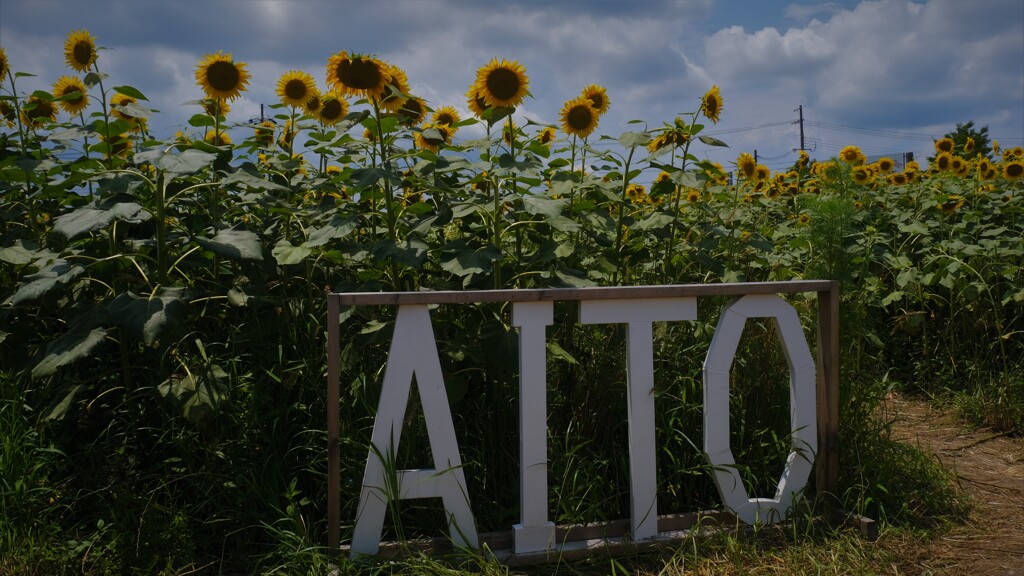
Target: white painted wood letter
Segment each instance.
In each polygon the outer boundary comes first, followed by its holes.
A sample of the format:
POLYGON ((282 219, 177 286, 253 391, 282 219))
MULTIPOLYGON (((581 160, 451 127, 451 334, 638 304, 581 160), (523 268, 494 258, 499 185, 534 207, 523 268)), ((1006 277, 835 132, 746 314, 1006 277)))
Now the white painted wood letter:
POLYGON ((517 302, 513 304, 512 324, 519 328, 520 412, 521 523, 514 525, 514 550, 517 554, 555 549, 555 524, 548 519, 546 394, 547 390, 546 369, 546 327, 553 323, 553 301, 517 302))
POLYGON ((460 546, 477 547, 478 541, 474 518, 471 513, 465 479, 427 305, 404 305, 399 307, 372 436, 372 446, 367 457, 351 548, 353 555, 373 555, 378 551, 387 505, 391 500, 436 497, 442 498, 451 539, 460 546), (396 470, 393 456, 397 453, 413 377, 417 383, 434 463, 434 469, 396 470))
POLYGON ((817 449, 815 366, 796 310, 778 295, 747 295, 730 303, 723 309, 704 364, 704 452, 714 468, 715 483, 723 502, 739 518, 747 524, 779 522, 784 519, 795 498, 806 486, 817 449), (750 318, 771 318, 780 337, 790 374, 791 449, 773 498, 750 498, 737 469, 730 444, 730 425, 729 402, 730 372, 746 321, 750 318))
POLYGON ((580 321, 585 324, 627 323, 627 402, 630 466, 631 513, 631 534, 635 541, 658 536, 657 517, 657 499, 653 357, 653 321, 680 321, 695 320, 697 316, 697 298, 654 298, 623 300, 581 300, 580 321))

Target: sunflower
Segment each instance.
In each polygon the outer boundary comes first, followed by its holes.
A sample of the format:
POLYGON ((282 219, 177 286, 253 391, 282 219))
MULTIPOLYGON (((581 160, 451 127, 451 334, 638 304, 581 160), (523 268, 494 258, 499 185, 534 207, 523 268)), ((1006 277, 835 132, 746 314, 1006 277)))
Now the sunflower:
POLYGON ((397 112, 402 108, 410 94, 411 90, 406 73, 399 67, 385 64, 387 73, 390 79, 386 88, 384 97, 381 101, 381 106, 385 109, 391 112, 397 112))
POLYGON ((254 135, 256 142, 262 146, 270 146, 273 142, 274 139, 275 123, 269 120, 265 120, 254 127, 254 135))
POLYGON ((565 103, 560 113, 563 131, 567 134, 584 138, 588 137, 598 125, 599 112, 593 107, 589 98, 582 96, 565 103))
POLYGON ((810 215, 806 213, 801 213, 798 218, 798 222, 802 225, 806 225, 810 223, 811 219, 810 215))
POLYGON ((402 101, 401 106, 396 109, 401 123, 407 126, 411 126, 422 122, 426 115, 426 107, 425 103, 421 98, 414 96, 410 96, 402 101))
POLYGON ((1003 174, 1006 179, 1011 180, 1018 180, 1024 177, 1024 161, 1018 160, 1011 160, 1013 161, 1003 163, 1003 174))
POLYGON ((965 159, 958 155, 952 157, 950 168, 957 176, 964 177, 967 173, 969 171, 970 165, 965 159))
POLYGON ((839 158, 846 163, 856 165, 863 164, 867 160, 865 156, 857 146, 850 145, 845 147, 840 151, 839 158))
POLYGON ((209 130, 205 133, 204 141, 215 146, 226 146, 231 144, 232 140, 226 132, 220 131, 209 130))
POLYGON ((908 180, 906 173, 893 173, 888 176, 888 180, 891 185, 901 186, 906 184, 908 180))
POLYGON ((714 123, 717 123, 720 118, 722 107, 722 100, 719 87, 714 84, 711 89, 703 96, 702 100, 701 109, 705 116, 714 123))
POLYGON ((380 100, 391 80, 388 73, 390 68, 385 62, 368 55, 353 54, 350 56, 346 51, 342 51, 329 57, 327 68, 327 82, 337 94, 343 97, 363 97, 380 100))
POLYGON ((951 169, 953 161, 952 155, 948 152, 940 152, 935 158, 934 163, 934 167, 941 171, 947 171, 951 169))
POLYGON ((314 89, 302 107, 305 114, 312 118, 319 118, 321 109, 323 104, 319 91, 314 89))
POLYGON ((432 122, 436 124, 454 125, 459 123, 461 119, 459 114, 455 108, 451 106, 442 106, 435 111, 432 117, 432 122))
POLYGON ((525 68, 516 61, 497 60, 496 58, 478 70, 477 77, 472 90, 484 100, 489 107, 514 107, 519 105, 528 93, 529 80, 525 73, 525 68))
POLYGON ((996 171, 990 160, 988 158, 982 157, 978 162, 976 167, 977 175, 980 180, 989 180, 994 178, 996 171))
POLYGON ((278 143, 281 148, 288 148, 292 145, 295 135, 295 127, 292 121, 288 120, 285 124, 281 134, 278 139, 278 143))
POLYGON ((769 178, 771 174, 771 170, 765 165, 758 164, 755 168, 755 178, 760 181, 761 180, 765 180, 769 178))
POLYGON ((120 135, 112 137, 112 145, 109 145, 107 139, 101 135, 100 138, 102 144, 107 145, 107 156, 112 157, 116 156, 125 158, 129 156, 132 150, 133 146, 131 139, 120 135))
POLYGON ((246 64, 234 62, 231 54, 225 54, 219 52, 215 54, 207 54, 201 59, 196 68, 195 75, 198 85, 202 87, 209 98, 233 100, 241 95, 250 79, 250 75, 246 68, 246 64))
POLYGON ((422 126, 421 130, 416 132, 414 139, 417 147, 435 152, 437 152, 440 146, 449 144, 453 132, 449 125, 430 124, 426 124, 422 126), (427 131, 436 131, 436 135, 427 131))
POLYGON ((695 189, 690 189, 688 192, 686 197, 688 202, 692 203, 696 203, 700 201, 702 197, 701 192, 695 189))
POLYGON ((895 165, 895 161, 888 157, 882 157, 876 163, 879 169, 882 174, 886 174, 890 172, 894 169, 895 165))
POLYGON ((97 59, 98 54, 95 43, 95 38, 87 31, 83 29, 74 31, 69 34, 64 45, 65 61, 68 66, 80 72, 87 72, 97 59))
POLYGON ((312 76, 307 72, 296 70, 290 70, 281 75, 277 84, 276 93, 283 104, 296 107, 304 107, 312 94, 316 92, 315 82, 312 76))
POLYGON ((933 144, 937 153, 947 152, 952 153, 955 144, 953 140, 947 136, 943 138, 938 140, 933 144))
POLYGON ((634 183, 635 184, 629 184, 626 190, 626 195, 630 202, 637 205, 647 203, 647 193, 645 188, 643 185, 634 183))
POLYGON ((4 80, 6 76, 9 72, 9 63, 4 49, 0 46, 0 83, 4 80))
POLYGON ((56 109, 52 102, 33 95, 28 98, 26 105, 22 109, 22 119, 25 123, 35 127, 41 127, 47 120, 51 122, 56 121, 56 109))
POLYGON ((855 183, 863 185, 868 183, 871 178, 871 170, 866 166, 861 165, 853 168, 851 172, 851 175, 855 183))
POLYGON ((939 206, 944 214, 953 214, 960 209, 965 202, 965 198, 961 195, 949 195, 946 201, 940 203, 939 206))
POLYGON ((58 102, 58 105, 69 114, 73 115, 83 111, 89 105, 89 100, 84 83, 78 77, 62 76, 58 80, 53 86, 53 95, 58 98, 69 96, 65 100, 58 102))
POLYGON ((208 98, 200 100, 200 104, 207 115, 216 117, 226 115, 230 110, 230 105, 227 101, 219 99, 213 99, 208 98))
POLYGON ((483 119, 483 118, 488 107, 487 103, 483 99, 476 91, 474 87, 471 87, 469 91, 466 95, 467 99, 467 106, 472 114, 478 118, 483 119))
POLYGON ((14 127, 16 118, 14 107, 6 100, 0 100, 0 118, 2 118, 2 122, 9 127, 14 127))
POLYGON ((963 148, 963 153, 969 153, 973 151, 976 145, 975 141, 972 137, 968 137, 965 142, 963 148))
POLYGON ((741 153, 736 162, 739 175, 745 179, 750 179, 754 177, 756 173, 757 165, 755 159, 749 153, 741 153))
POLYGON ((143 119, 138 118, 127 113, 120 108, 137 102, 135 98, 121 93, 116 93, 110 100, 112 114, 116 117, 129 122, 131 131, 137 131, 140 129, 139 125, 143 119))
POLYGON ((554 128, 550 127, 546 127, 537 135, 538 142, 543 145, 546 145, 552 142, 556 137, 556 133, 554 128))
POLYGON ((689 134, 684 130, 676 128, 667 128, 658 136, 649 142, 647 146, 648 150, 652 154, 662 149, 670 147, 676 147, 685 144, 690 138, 689 134))
POLYGON ((603 115, 609 108, 610 102, 605 88, 598 85, 587 85, 581 93, 581 96, 590 99, 592 107, 596 110, 599 115, 603 115))
POLYGON ((808 168, 810 161, 809 155, 805 150, 800 150, 799 154, 799 158, 797 162, 797 166, 801 168, 808 168))
POLYGON ((377 136, 375 132, 369 128, 365 128, 363 132, 363 139, 369 142, 375 142, 377 136))
POLYGON ((335 124, 344 118, 348 113, 348 102, 343 98, 335 94, 329 94, 322 100, 319 115, 320 120, 326 125, 331 125, 335 124))

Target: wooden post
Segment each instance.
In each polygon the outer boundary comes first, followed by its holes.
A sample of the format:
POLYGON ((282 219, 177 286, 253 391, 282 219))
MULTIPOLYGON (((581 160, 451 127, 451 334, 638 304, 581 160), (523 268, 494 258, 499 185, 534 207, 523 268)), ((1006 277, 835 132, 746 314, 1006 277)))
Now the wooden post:
POLYGON ((819 495, 824 496, 822 503, 829 509, 839 495, 839 483, 838 479, 839 467, 838 457, 839 447, 838 439, 839 429, 839 372, 840 368, 839 347, 839 283, 832 280, 828 289, 817 292, 818 328, 817 332, 818 352, 817 408, 818 414, 818 446, 819 452, 816 458, 816 482, 819 495))
POLYGON ((327 344, 328 348, 327 403, 328 471, 328 549, 330 554, 340 553, 340 456, 339 426, 340 382, 340 299, 331 293, 328 297, 327 329, 328 333, 327 344))

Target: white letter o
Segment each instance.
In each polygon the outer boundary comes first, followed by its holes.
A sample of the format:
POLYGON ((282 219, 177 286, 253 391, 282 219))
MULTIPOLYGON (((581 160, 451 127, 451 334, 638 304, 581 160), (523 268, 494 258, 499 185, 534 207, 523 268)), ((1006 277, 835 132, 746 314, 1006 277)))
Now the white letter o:
POLYGON ((704 364, 704 452, 714 468, 714 479, 723 503, 740 519, 747 524, 772 523, 783 520, 795 497, 806 486, 817 450, 815 366, 795 309, 778 295, 747 295, 732 302, 723 309, 704 364), (731 368, 747 318, 772 318, 781 339, 790 374, 790 412, 792 447, 773 498, 750 498, 736 467, 730 444, 729 395, 731 368))

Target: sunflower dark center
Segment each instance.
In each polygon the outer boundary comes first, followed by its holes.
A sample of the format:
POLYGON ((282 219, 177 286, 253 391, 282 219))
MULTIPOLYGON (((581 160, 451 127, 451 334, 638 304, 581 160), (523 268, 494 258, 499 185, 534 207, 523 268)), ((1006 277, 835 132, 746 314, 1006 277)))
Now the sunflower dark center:
POLYGON ((238 69, 232 62, 218 61, 211 64, 207 70, 207 79, 211 87, 217 90, 228 92, 237 89, 240 81, 240 74, 238 69))
POLYGON ((588 106, 576 106, 571 109, 567 116, 567 122, 569 126, 575 130, 583 131, 590 127, 593 117, 593 109, 588 106))
POLYGON ((356 59, 352 60, 344 60, 338 65, 337 72, 337 76, 343 84, 351 88, 359 90, 367 90, 377 87, 380 83, 382 78, 382 74, 380 69, 374 61, 363 59, 356 59))
POLYGON ((416 98, 410 98, 404 102, 400 110, 401 113, 412 118, 417 119, 423 114, 423 109, 421 103, 416 98))
POLYGON ((594 108, 597 109, 601 109, 604 103, 604 99, 600 93, 594 93, 589 96, 589 100, 590 99, 594 108))
POLYGON ((705 107, 708 113, 713 114, 718 110, 719 104, 716 97, 713 95, 709 95, 706 100, 705 107))
POLYGON ((52 104, 48 102, 39 100, 31 111, 28 112, 28 117, 33 120, 46 117, 52 117, 54 114, 54 110, 52 104))
POLYGON ((92 46, 87 42, 81 41, 76 43, 72 51, 73 56, 76 62, 82 65, 87 65, 92 62, 93 52, 92 46))
POLYGON ((307 93, 307 86, 301 79, 292 79, 287 82, 284 88, 284 91, 287 97, 291 99, 300 100, 306 97, 307 93))
POLYGON ((1024 175, 1024 164, 1012 163, 1006 166, 1006 173, 1009 177, 1014 178, 1018 178, 1024 175))
POLYGON ((81 103, 84 97, 83 93, 78 87, 74 86, 66 86, 62 91, 61 96, 65 96, 75 94, 72 97, 67 99, 66 102, 73 104, 77 104, 81 103))
POLYGON ((341 101, 335 99, 324 103, 320 112, 321 118, 328 121, 332 121, 338 118, 342 111, 341 101))
POLYGON ((450 125, 454 123, 454 119, 449 113, 443 113, 438 116, 437 121, 438 124, 443 124, 450 125))
POLYGON ((514 71, 507 68, 497 68, 488 74, 486 80, 486 86, 489 92, 499 100, 507 100, 513 98, 519 91, 521 86, 519 77, 514 71))

